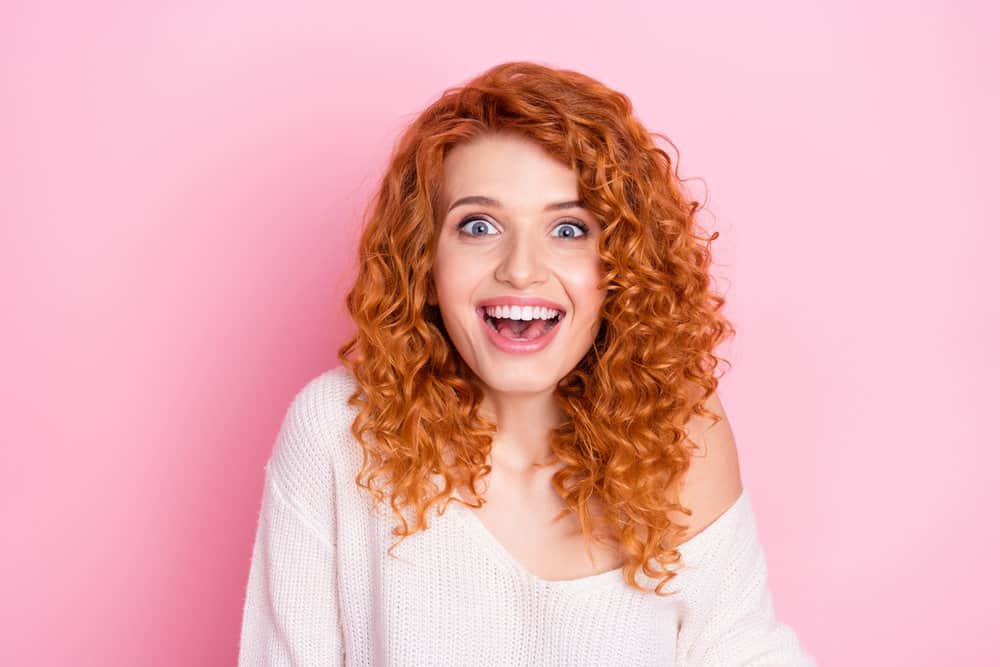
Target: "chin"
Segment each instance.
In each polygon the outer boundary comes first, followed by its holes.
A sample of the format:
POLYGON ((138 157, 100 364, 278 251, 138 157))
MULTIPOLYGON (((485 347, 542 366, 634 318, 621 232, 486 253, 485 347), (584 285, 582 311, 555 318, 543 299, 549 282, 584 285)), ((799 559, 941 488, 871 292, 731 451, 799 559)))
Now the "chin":
POLYGON ((483 374, 477 374, 481 382, 490 390, 503 393, 548 393, 554 389, 559 379, 556 373, 537 369, 524 369, 511 368, 507 369, 494 369, 490 372, 483 374))

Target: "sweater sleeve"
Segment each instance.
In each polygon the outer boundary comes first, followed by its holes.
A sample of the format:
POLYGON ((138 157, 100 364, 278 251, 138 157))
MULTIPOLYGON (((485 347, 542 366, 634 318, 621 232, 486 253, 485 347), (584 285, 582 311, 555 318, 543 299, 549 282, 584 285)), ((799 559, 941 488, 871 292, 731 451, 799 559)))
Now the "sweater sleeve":
POLYGON ((681 592, 682 605, 678 635, 676 667, 818 667, 815 659, 804 650, 793 629, 777 620, 767 582, 767 567, 764 550, 760 542, 749 497, 745 488, 737 501, 708 527, 678 547, 685 561, 692 568, 681 592))
POLYGON ((342 374, 330 370, 309 382, 298 392, 289 405, 265 469, 265 481, 246 589, 238 661, 240 667, 299 667, 317 665, 343 665, 344 642, 338 605, 337 540, 333 444, 349 415, 338 408, 344 391, 342 374))
POLYGON ((287 496, 268 469, 252 555, 243 613, 238 663, 239 667, 274 667, 343 664, 342 641, 339 628, 334 571, 334 546, 321 529, 313 525, 287 496))

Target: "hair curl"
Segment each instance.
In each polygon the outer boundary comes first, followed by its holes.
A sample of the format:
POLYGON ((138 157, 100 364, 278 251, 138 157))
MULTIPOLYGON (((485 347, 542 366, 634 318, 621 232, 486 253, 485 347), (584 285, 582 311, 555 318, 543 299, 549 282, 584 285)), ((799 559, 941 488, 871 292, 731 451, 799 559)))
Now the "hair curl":
POLYGON ((358 273, 345 301, 358 331, 337 353, 359 384, 349 403, 360 408, 351 429, 364 451, 364 466, 354 481, 380 503, 387 497, 399 523, 392 532, 401 539, 427 528, 426 511, 433 505, 443 514, 459 485, 482 505, 474 483, 491 471, 487 459, 497 426, 477 412, 484 394, 450 341, 437 308, 429 304, 433 250, 439 229, 443 161, 450 148, 488 132, 514 132, 531 139, 576 173, 582 202, 601 222, 599 249, 604 274, 597 288, 609 290, 601 310, 601 326, 591 349, 572 371, 558 382, 555 398, 569 420, 550 430, 551 451, 564 464, 553 476, 552 484, 567 504, 558 517, 575 510, 585 535, 610 534, 627 556, 622 570, 628 585, 648 592, 636 579, 638 570, 658 580, 657 595, 677 572, 666 567, 682 560, 675 544, 687 526, 670 521, 671 511, 693 512, 679 503, 679 491, 694 449, 684 426, 693 415, 721 418, 704 405, 718 383, 716 347, 736 331, 720 311, 726 300, 710 289, 711 237, 701 237, 695 217, 702 205, 686 196, 669 154, 653 143, 664 135, 648 132, 634 116, 630 98, 583 74, 527 62, 508 62, 491 68, 465 84, 448 89, 401 133, 376 196, 368 204, 360 241, 358 273), (608 510, 592 517, 586 502, 595 496, 608 510), (402 509, 416 510, 415 525, 411 527, 402 509), (445 442, 454 456, 446 458, 445 442))

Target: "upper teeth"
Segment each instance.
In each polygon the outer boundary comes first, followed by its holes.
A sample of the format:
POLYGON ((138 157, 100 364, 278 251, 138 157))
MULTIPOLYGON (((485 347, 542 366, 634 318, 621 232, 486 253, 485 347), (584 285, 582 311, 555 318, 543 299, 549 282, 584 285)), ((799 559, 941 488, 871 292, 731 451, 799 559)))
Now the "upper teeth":
POLYGON ((485 307, 486 314, 495 318, 503 318, 519 320, 544 319, 551 319, 558 316, 559 311, 552 309, 541 307, 499 306, 485 307))

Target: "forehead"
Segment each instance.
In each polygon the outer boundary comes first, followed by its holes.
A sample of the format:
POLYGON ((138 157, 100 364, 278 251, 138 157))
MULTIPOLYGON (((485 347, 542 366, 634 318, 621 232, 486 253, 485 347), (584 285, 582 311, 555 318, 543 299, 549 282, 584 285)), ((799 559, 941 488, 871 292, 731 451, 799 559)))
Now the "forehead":
POLYGON ((506 134, 482 136, 452 148, 444 160, 443 171, 444 180, 443 187, 445 199, 449 203, 459 197, 474 195, 491 196, 505 203, 533 203, 544 199, 546 203, 562 198, 573 199, 579 194, 576 177, 571 169, 546 153, 542 147, 529 139, 506 134))

